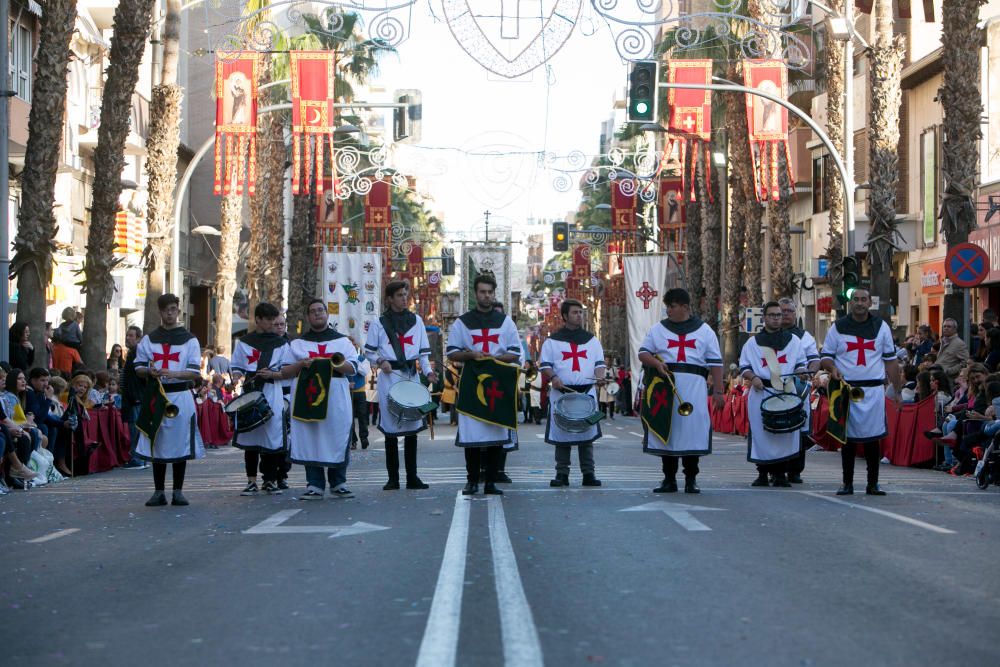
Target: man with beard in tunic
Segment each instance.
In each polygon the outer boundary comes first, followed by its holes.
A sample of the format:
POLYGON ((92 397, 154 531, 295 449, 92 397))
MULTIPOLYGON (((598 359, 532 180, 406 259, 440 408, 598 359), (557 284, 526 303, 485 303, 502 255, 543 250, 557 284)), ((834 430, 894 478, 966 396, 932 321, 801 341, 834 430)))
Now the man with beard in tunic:
POLYGON ((560 397, 569 392, 579 392, 597 398, 595 384, 604 385, 606 370, 603 348, 599 340, 591 333, 583 329, 583 306, 578 300, 566 299, 559 308, 565 326, 549 336, 543 344, 540 353, 540 371, 550 379, 549 417, 546 423, 545 441, 555 446, 556 477, 549 482, 552 487, 569 486, 569 472, 572 447, 577 447, 583 486, 601 487, 601 481, 596 478, 593 451, 593 443, 603 435, 597 422, 581 433, 568 432, 561 428, 554 418, 554 406, 560 397))
POLYGON ((295 396, 299 380, 297 376, 317 358, 331 358, 338 353, 343 356, 341 363, 333 365, 333 373, 327 391, 326 418, 316 421, 305 421, 292 417, 290 427, 290 461, 305 466, 308 487, 299 500, 323 500, 328 480, 331 497, 341 499, 353 498, 353 494, 346 485, 346 475, 349 459, 353 414, 348 376, 356 374, 358 370, 357 351, 350 339, 328 326, 327 306, 322 299, 314 299, 307 305, 307 319, 309 330, 291 342, 288 354, 289 363, 278 376, 283 379, 296 378, 290 395, 295 396))
POLYGON ((161 326, 143 337, 137 346, 135 358, 135 373, 141 379, 157 378, 161 383, 169 401, 178 408, 176 417, 164 417, 151 442, 149 435, 141 432, 132 452, 134 456, 152 463, 155 492, 147 502, 146 506, 162 506, 167 504, 165 493, 166 463, 173 463, 173 486, 172 505, 190 505, 182 492, 187 460, 205 457, 204 447, 197 423, 196 407, 191 389, 195 380, 200 378, 201 347, 196 338, 179 323, 179 298, 172 294, 162 294, 157 300, 161 321, 161 326))
POLYGON ((781 327, 782 319, 781 305, 776 300, 764 304, 764 329, 745 343, 740 355, 739 368, 742 379, 752 381, 748 404, 750 430, 748 437, 748 461, 757 464, 758 476, 751 486, 758 487, 767 487, 769 483, 769 474, 773 476, 773 487, 791 487, 786 475, 788 462, 798 457, 800 446, 800 433, 799 429, 786 433, 774 433, 764 428, 762 409, 765 400, 774 395, 784 392, 786 384, 794 386, 790 377, 792 373, 804 371, 806 362, 800 339, 781 327))
MULTIPOLYGON (((493 309, 497 281, 489 274, 480 274, 473 280, 477 308, 464 314, 451 325, 446 350, 447 358, 453 362, 463 362, 491 356, 502 362, 520 364, 522 349, 518 332, 512 320, 503 313, 493 309)), ((459 412, 456 445, 464 448, 468 479, 462 495, 472 495, 478 492, 481 460, 485 458, 485 494, 502 495, 502 491, 496 487, 496 477, 503 448, 514 446, 515 441, 510 429, 477 420, 459 412)), ((513 395, 517 387, 504 387, 508 395, 513 395)))
POLYGON ((722 360, 717 336, 708 325, 691 314, 690 294, 682 288, 674 288, 667 291, 663 299, 668 317, 652 327, 640 345, 638 357, 643 366, 654 368, 663 377, 672 376, 679 395, 674 397, 672 423, 669 439, 665 441, 647 428, 645 432, 643 446, 645 453, 661 457, 664 479, 660 486, 652 490, 657 493, 677 492, 676 474, 678 469, 678 457, 682 460, 685 477, 685 493, 700 493, 695 479, 699 471, 699 457, 711 453, 711 422, 708 406, 707 376, 711 373, 713 380, 713 400, 717 410, 724 404, 723 393, 722 360), (693 413, 684 417, 677 412, 682 400, 693 404, 693 413))
POLYGON ((853 475, 858 444, 863 445, 867 467, 867 495, 885 496, 878 484, 879 468, 881 456, 879 442, 887 433, 885 409, 885 377, 889 377, 894 389, 894 400, 898 403, 902 388, 895 347, 889 327, 884 321, 870 313, 871 299, 869 291, 859 287, 851 296, 848 315, 837 320, 827 333, 821 353, 821 367, 830 373, 831 379, 841 380, 854 387, 863 389, 863 400, 850 402, 846 427, 846 442, 842 448, 843 486, 837 491, 837 495, 853 495, 853 475))
MULTIPOLYGON (((782 310, 782 328, 788 331, 800 339, 806 359, 808 372, 811 376, 819 370, 820 359, 816 341, 811 333, 798 326, 796 305, 792 299, 786 297, 778 300, 782 310)), ((787 471, 788 481, 793 484, 801 484, 803 480, 801 476, 805 464, 806 452, 813 443, 810 437, 811 433, 811 393, 808 386, 804 391, 804 405, 806 420, 800 433, 800 452, 798 457, 789 461, 787 471)))
POLYGON ((280 312, 274 305, 262 301, 254 309, 254 332, 246 334, 236 343, 231 360, 231 370, 235 379, 244 376, 244 392, 259 391, 263 394, 272 412, 271 417, 255 429, 234 435, 233 446, 244 450, 244 459, 247 478, 247 485, 240 494, 244 496, 256 496, 259 491, 256 480, 259 465, 263 480, 262 490, 268 494, 282 494, 278 486, 287 449, 284 428, 284 397, 281 383, 264 370, 279 371, 287 363, 288 341, 274 332, 274 323, 280 312))
MULTIPOLYGON (((383 490, 399 490, 399 471, 398 438, 404 437, 404 459, 407 478, 406 489, 425 489, 430 488, 417 475, 417 434, 426 428, 426 419, 400 420, 389 411, 389 394, 393 386, 402 381, 418 382, 416 360, 420 360, 420 370, 429 369, 430 346, 422 318, 408 310, 409 288, 405 281, 392 281, 385 287, 385 295, 389 306, 379 319, 371 323, 364 348, 365 354, 373 367, 379 368, 378 386, 380 421, 378 427, 384 434, 388 480, 383 490)), ((437 374, 432 370, 424 374, 431 383, 437 382, 437 374)))

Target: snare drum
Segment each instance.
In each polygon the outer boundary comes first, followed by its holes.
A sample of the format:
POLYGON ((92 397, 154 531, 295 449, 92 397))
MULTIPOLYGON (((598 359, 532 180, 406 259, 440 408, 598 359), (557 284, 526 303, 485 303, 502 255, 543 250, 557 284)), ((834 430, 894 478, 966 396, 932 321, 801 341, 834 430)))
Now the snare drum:
POLYGON ((571 433, 584 433, 594 426, 603 416, 602 412, 598 411, 597 401, 592 395, 580 393, 565 393, 554 400, 552 412, 555 422, 562 430, 571 433))
POLYGON ((608 395, 614 397, 620 392, 620 386, 616 381, 611 381, 606 385, 605 390, 608 395))
POLYGON ((762 423, 765 430, 772 433, 788 433, 800 430, 805 423, 806 417, 802 399, 791 393, 778 393, 765 398, 761 404, 762 423))
POLYGON ((388 396, 388 408, 393 417, 400 421, 414 421, 421 420, 425 413, 425 407, 429 404, 433 405, 430 392, 428 388, 417 382, 406 380, 397 382, 390 388, 388 396))
POLYGON ((230 419, 235 433, 242 433, 254 430, 268 421, 272 417, 273 412, 264 395, 261 391, 250 391, 232 400, 224 407, 224 411, 230 419))

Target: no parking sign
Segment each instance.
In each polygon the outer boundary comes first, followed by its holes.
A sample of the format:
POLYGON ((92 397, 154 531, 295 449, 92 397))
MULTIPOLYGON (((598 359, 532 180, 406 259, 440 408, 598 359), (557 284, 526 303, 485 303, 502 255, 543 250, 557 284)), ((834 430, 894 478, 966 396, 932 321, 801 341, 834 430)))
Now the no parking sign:
POLYGON ((983 282, 990 270, 989 258, 985 251, 977 245, 970 243, 960 243, 948 251, 945 262, 946 276, 957 286, 965 288, 976 286, 983 282))

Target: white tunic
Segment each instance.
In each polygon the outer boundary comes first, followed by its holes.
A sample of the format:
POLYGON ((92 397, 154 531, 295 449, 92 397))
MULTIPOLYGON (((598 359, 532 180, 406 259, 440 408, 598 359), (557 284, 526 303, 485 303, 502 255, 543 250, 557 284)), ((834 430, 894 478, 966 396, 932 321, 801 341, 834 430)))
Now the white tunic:
MULTIPOLYGON (((596 369, 605 367, 603 347, 597 337, 592 335, 585 343, 569 342, 550 337, 542 344, 539 367, 543 370, 549 369, 568 386, 591 385, 587 393, 596 399, 597 391, 594 385, 596 369)), ((599 423, 595 424, 582 433, 572 433, 560 428, 553 416, 555 402, 564 394, 550 385, 549 413, 546 425, 545 442, 557 445, 576 445, 592 443, 602 435, 599 423)))
POLYGON ((847 425, 847 439, 857 441, 878 440, 887 434, 884 381, 886 376, 885 362, 896 359, 895 348, 889 327, 877 317, 871 317, 863 323, 855 322, 850 315, 838 320, 829 330, 824 342, 821 357, 832 359, 848 384, 863 387, 864 399, 850 404, 847 425))
MULTIPOLYGON (((287 446, 284 435, 284 396, 281 381, 273 381, 262 384, 260 389, 272 411, 272 416, 262 425, 250 431, 234 434, 233 446, 246 450, 270 452, 283 451, 287 446)), ((231 359, 231 369, 234 374, 240 374, 248 377, 259 370, 269 369, 279 371, 290 362, 288 357, 290 346, 287 342, 275 348, 266 366, 260 366, 259 361, 263 351, 254 347, 244 339, 240 339, 235 345, 231 359)), ((248 380, 244 379, 244 391, 246 391, 248 380)))
MULTIPOLYGON (((521 363, 523 352, 518 331, 512 320, 505 315, 498 313, 490 321, 491 326, 469 329, 462 318, 456 319, 450 327, 446 351, 449 356, 458 351, 474 351, 488 356, 497 357, 507 354, 514 354, 518 356, 517 363, 521 363)), ((459 412, 456 445, 463 447, 481 447, 501 445, 509 450, 516 448, 516 441, 510 429, 482 422, 459 412)), ((511 387, 510 391, 515 391, 517 387, 511 387)), ((463 318, 473 314, 467 313, 463 318)))
MULTIPOLYGON (((807 366, 815 361, 817 363, 820 359, 816 341, 812 334, 804 329, 793 328, 788 330, 799 338, 806 358, 807 366)), ((803 434, 811 434, 811 390, 806 389, 805 402, 806 420, 801 430, 803 434)))
MULTIPOLYGON (((326 418, 322 421, 308 422, 292 418, 290 429, 290 461, 303 465, 328 467, 345 462, 349 447, 353 418, 349 380, 344 377, 332 377, 330 383, 326 418)), ((348 337, 344 336, 332 340, 316 342, 299 338, 292 341, 288 355, 290 364, 308 358, 329 357, 338 351, 357 368, 357 351, 348 337)), ((299 378, 295 378, 290 398, 293 404, 299 378)))
MULTIPOLYGON (((381 319, 372 321, 368 331, 364 353, 374 368, 382 361, 396 362, 403 361, 415 361, 419 359, 421 371, 425 374, 430 369, 429 362, 430 347, 423 321, 419 316, 413 315, 415 322, 405 333, 397 335, 403 354, 403 359, 398 359, 394 348, 381 319)), ((408 381, 419 383, 418 373, 414 370, 394 368, 393 372, 388 374, 380 371, 377 382, 379 409, 379 423, 377 428, 388 436, 403 436, 420 432, 426 428, 426 419, 402 421, 396 418, 389 410, 389 392, 397 382, 408 381)))
POLYGON ((707 374, 709 367, 722 367, 722 359, 717 336, 708 325, 695 318, 682 323, 673 323, 666 319, 652 327, 641 344, 639 352, 649 352, 670 364, 681 400, 675 397, 669 441, 665 442, 646 428, 643 442, 644 452, 660 456, 704 455, 711 453, 712 441, 711 421, 708 406, 707 374), (677 412, 682 400, 692 404, 694 410, 690 416, 682 416, 677 412))
MULTIPOLYGON (((196 405, 191 391, 186 388, 188 382, 168 381, 162 382, 169 401, 179 408, 177 417, 163 419, 155 438, 155 444, 152 448, 149 438, 141 432, 133 452, 139 458, 160 463, 201 458, 206 454, 197 422, 196 405), (178 391, 171 391, 171 386, 185 388, 178 391)), ((200 368, 201 349, 197 339, 192 336, 180 345, 162 342, 165 330, 159 328, 142 338, 137 347, 135 364, 136 368, 149 367, 174 371, 186 370, 198 372, 200 368)), ((167 340, 177 340, 191 335, 185 330, 170 329, 167 340)))
MULTIPOLYGON (((748 370, 764 381, 765 388, 761 390, 750 389, 748 400, 748 416, 750 427, 748 435, 748 461, 761 464, 774 463, 797 457, 800 450, 800 434, 798 430, 787 433, 773 433, 763 428, 762 403, 776 392, 771 383, 771 369, 765 356, 766 346, 761 345, 756 335, 748 340, 741 351, 739 365, 740 374, 748 370)), ((787 343, 780 350, 772 349, 780 367, 779 374, 786 375, 805 369, 806 359, 801 340, 789 331, 787 343)))

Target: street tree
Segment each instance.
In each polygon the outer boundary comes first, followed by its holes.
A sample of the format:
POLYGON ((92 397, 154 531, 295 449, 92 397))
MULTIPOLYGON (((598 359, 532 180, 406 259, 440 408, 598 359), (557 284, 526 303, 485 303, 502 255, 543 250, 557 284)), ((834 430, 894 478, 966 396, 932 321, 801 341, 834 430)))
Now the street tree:
MULTIPOLYGON (((843 45, 835 42, 825 45, 824 72, 826 80, 827 134, 834 149, 839 155, 843 155, 845 150, 844 131, 845 97, 845 55, 843 45)), ((824 186, 829 199, 828 242, 825 255, 828 261, 828 276, 833 294, 839 294, 842 277, 845 208, 844 199, 844 185, 833 169, 826 169, 824 173, 824 186)), ((843 15, 845 0, 830 0, 829 4, 834 14, 843 15)))

